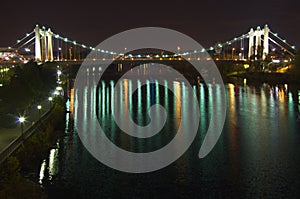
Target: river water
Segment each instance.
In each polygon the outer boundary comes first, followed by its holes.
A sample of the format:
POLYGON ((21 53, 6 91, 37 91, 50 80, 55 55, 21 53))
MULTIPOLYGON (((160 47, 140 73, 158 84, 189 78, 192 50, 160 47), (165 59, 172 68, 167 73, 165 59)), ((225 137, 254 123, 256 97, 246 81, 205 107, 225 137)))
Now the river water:
MULTIPOLYGON (((66 134, 49 153, 49 158, 45 159, 41 166, 39 183, 44 187, 50 198, 64 197, 69 198, 197 198, 201 197, 210 198, 220 197, 267 198, 279 197, 284 198, 300 197, 300 112, 300 87, 292 85, 271 85, 267 84, 251 85, 245 79, 240 83, 226 83, 227 113, 224 127, 221 136, 212 151, 203 159, 198 158, 199 150, 209 124, 211 113, 211 100, 208 96, 209 88, 202 83, 192 88, 199 101, 200 117, 198 133, 189 149, 175 162, 160 170, 142 174, 135 174, 118 171, 108 167, 96 160, 83 145, 74 126, 74 117, 72 112, 66 114, 66 134)), ((92 102, 98 107, 97 112, 100 124, 108 132, 107 136, 118 146, 130 151, 139 152, 147 152, 159 149, 171 141, 175 135, 181 118, 185 115, 193 114, 178 108, 178 104, 187 102, 190 94, 185 94, 187 86, 178 81, 173 82, 174 91, 179 93, 179 98, 173 97, 172 93, 154 81, 149 81, 129 98, 130 86, 135 80, 124 79, 120 84, 125 91, 113 94, 125 99, 123 111, 129 111, 134 121, 142 126, 150 122, 146 112, 147 108, 156 103, 162 104, 166 109, 169 115, 166 124, 160 133, 152 138, 144 139, 137 139, 124 135, 114 122, 111 112, 112 105, 111 98, 113 81, 100 82, 97 95, 97 99, 92 102), (141 106, 145 108, 136 108, 141 106)), ((70 109, 74 107, 73 95, 77 93, 72 90, 70 109)))

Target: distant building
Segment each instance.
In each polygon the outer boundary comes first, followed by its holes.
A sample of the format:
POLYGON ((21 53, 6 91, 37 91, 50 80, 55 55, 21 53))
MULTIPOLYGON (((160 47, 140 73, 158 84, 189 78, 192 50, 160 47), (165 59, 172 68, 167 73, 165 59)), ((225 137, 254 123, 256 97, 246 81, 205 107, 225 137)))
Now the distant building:
POLYGON ((32 55, 31 55, 28 53, 24 53, 20 54, 18 50, 19 49, 11 48, 1 48, 0 46, 0 61, 13 61, 22 62, 27 60, 32 59, 32 55))

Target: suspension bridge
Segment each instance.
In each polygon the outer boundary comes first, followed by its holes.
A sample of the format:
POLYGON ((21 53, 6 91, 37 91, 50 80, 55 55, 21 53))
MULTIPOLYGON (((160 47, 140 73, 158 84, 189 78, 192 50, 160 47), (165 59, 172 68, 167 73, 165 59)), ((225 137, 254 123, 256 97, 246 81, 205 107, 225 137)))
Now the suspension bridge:
POLYGON ((31 32, 26 34, 23 38, 17 40, 13 46, 0 49, 1 62, 13 62, 28 61, 29 59, 33 59, 38 62, 54 61, 61 62, 82 62, 90 51, 96 51, 94 61, 98 60, 97 53, 101 53, 101 59, 110 60, 181 60, 184 56, 187 60, 196 59, 200 59, 200 54, 208 51, 214 59, 221 60, 241 61, 254 60, 264 60, 268 58, 273 60, 275 62, 280 62, 280 58, 283 57, 286 59, 295 55, 297 48, 275 33, 266 24, 262 29, 259 25, 257 28, 250 28, 249 32, 248 32, 225 42, 219 42, 215 45, 208 48, 198 49, 192 49, 184 52, 180 51, 180 46, 177 47, 177 52, 172 54, 144 54, 131 54, 130 52, 126 52, 126 47, 124 47, 124 52, 114 52, 107 49, 99 49, 95 47, 69 39, 69 38, 56 33, 49 28, 37 25, 31 32))

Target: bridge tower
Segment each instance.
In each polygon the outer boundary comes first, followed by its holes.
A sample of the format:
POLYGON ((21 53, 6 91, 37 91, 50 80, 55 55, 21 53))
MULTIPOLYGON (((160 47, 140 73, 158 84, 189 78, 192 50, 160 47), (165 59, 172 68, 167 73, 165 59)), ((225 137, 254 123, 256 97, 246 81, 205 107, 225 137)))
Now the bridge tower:
POLYGON ((46 58, 50 61, 53 61, 53 52, 52 39, 53 33, 50 28, 49 28, 46 34, 48 43, 47 44, 47 51, 48 57, 46 58))
POLYGON ((269 52, 269 34, 270 30, 267 24, 262 31, 259 25, 255 31, 251 28, 248 34, 249 36, 249 44, 248 59, 250 59, 253 55, 257 56, 259 53, 260 48, 262 48, 262 54, 260 58, 265 59, 269 52), (262 41, 262 35, 263 37, 263 44, 262 41), (255 39, 255 44, 254 41, 254 37, 255 39))
POLYGON ((47 59, 47 49, 46 51, 47 47, 47 43, 46 32, 44 29, 44 27, 42 31, 41 30, 42 42, 42 51, 41 49, 42 53, 42 61, 48 60, 47 59))
POLYGON ((265 25, 264 30, 264 38, 263 53, 263 60, 265 60, 267 55, 269 54, 269 34, 270 30, 268 26, 269 25, 265 25))
POLYGON ((47 30, 45 30, 45 27, 42 27, 42 30, 37 24, 34 30, 35 32, 35 59, 37 62, 44 61, 52 61, 54 60, 53 55, 53 46, 52 41, 53 33, 50 28, 47 30))
POLYGON ((248 34, 249 34, 249 44, 248 57, 250 60, 250 58, 254 53, 254 32, 253 28, 251 28, 248 34))
POLYGON ((34 30, 35 32, 35 60, 37 61, 41 61, 41 52, 40 37, 40 29, 38 25, 37 24, 34 30))
POLYGON ((258 26, 255 32, 256 41, 255 44, 255 54, 257 57, 259 49, 261 46, 262 48, 261 43, 261 30, 260 26, 258 26))

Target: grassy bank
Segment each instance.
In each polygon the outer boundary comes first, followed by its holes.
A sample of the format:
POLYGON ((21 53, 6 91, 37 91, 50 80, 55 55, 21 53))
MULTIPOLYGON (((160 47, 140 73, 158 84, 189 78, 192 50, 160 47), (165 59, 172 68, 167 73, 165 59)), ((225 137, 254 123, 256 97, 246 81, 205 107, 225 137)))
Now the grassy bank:
POLYGON ((25 141, 23 145, 19 149, 13 153, 13 155, 0 165, 0 198, 43 198, 43 191, 41 187, 37 184, 23 177, 25 175, 28 173, 33 173, 37 171, 42 161, 47 155, 49 150, 64 133, 65 123, 65 115, 64 100, 61 98, 56 98, 54 108, 52 109, 50 117, 46 120, 41 122, 41 124, 37 131, 32 137, 25 141))

